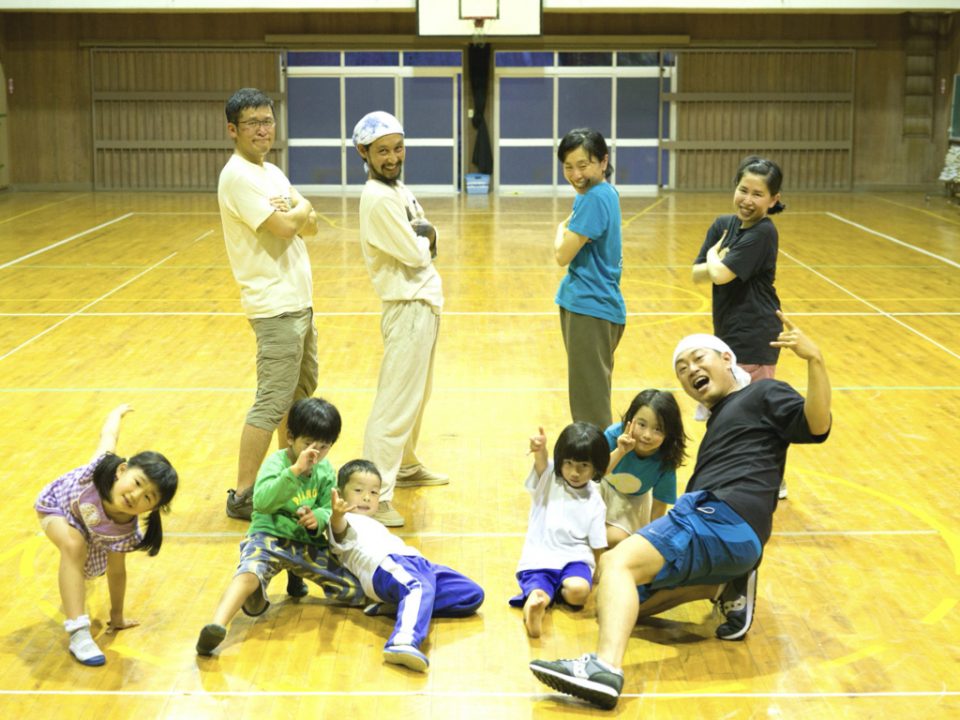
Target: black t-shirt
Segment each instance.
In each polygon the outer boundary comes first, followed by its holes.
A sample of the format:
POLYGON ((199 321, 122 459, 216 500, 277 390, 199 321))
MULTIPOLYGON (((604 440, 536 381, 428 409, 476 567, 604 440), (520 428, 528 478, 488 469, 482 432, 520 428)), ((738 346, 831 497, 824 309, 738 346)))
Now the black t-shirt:
POLYGON ((782 324, 776 315, 780 302, 774 287, 778 249, 778 233, 772 221, 767 217, 746 230, 741 229, 739 219, 735 214, 717 217, 709 229, 695 264, 705 263, 708 250, 726 233, 721 248, 729 248, 722 261, 737 277, 728 283, 721 285, 713 284, 712 295, 714 334, 728 344, 736 355, 738 363, 745 364, 776 365, 779 355, 779 348, 770 348, 769 343, 777 338, 782 329, 782 324))
POLYGON ((788 446, 792 443, 821 443, 828 437, 829 431, 822 435, 811 435, 803 410, 804 398, 786 383, 775 380, 760 380, 728 395, 713 407, 707 422, 707 429, 699 448, 695 468, 686 488, 687 492, 704 490, 730 505, 755 531, 763 545, 769 538, 772 527, 772 516, 777 506, 779 488, 783 477, 788 446))

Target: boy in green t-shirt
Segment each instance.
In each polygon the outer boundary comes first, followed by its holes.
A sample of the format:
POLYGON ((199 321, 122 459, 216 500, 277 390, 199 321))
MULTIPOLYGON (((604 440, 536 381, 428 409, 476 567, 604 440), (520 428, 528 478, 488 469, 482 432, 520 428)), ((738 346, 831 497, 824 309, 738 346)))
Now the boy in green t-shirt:
POLYGON ((325 457, 340 434, 341 418, 333 404, 319 398, 304 398, 290 408, 287 425, 287 449, 275 452, 265 459, 254 485, 252 522, 241 546, 241 556, 237 571, 218 605, 212 622, 201 630, 196 647, 198 655, 210 655, 225 637, 227 625, 241 607, 250 616, 260 615, 269 607, 266 590, 272 578, 282 570, 288 570, 321 586, 327 596, 352 605, 363 605, 364 592, 357 579, 331 559, 325 532, 331 513, 331 491, 336 485, 336 476, 332 466, 325 457))

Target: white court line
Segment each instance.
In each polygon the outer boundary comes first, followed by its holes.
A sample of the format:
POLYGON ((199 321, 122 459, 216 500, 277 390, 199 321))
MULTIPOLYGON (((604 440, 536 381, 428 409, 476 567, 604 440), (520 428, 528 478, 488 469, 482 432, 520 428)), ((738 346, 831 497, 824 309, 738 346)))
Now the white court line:
MULTIPOLYGON (((426 691, 422 690, 400 691, 319 691, 303 690, 281 691, 206 691, 201 689, 193 690, 26 690, 10 689, 0 691, 0 695, 21 696, 110 697, 184 697, 249 698, 272 697, 278 698, 299 697, 383 697, 410 698, 414 697, 496 699, 505 698, 528 699, 551 699, 559 697, 568 698, 560 693, 538 692, 426 691)), ((858 698, 955 697, 960 696, 960 690, 939 689, 926 691, 880 691, 820 692, 666 692, 622 693, 619 698, 656 699, 695 699, 712 698, 717 699, 732 698, 755 699, 858 698)), ((580 703, 570 700, 572 709, 581 707, 580 703)))
POLYGON ((113 224, 132 217, 133 213, 127 213, 123 215, 64 239, 2 264, 0 264, 0 270, 2 270, 30 258, 43 253, 72 241, 113 224))
POLYGON ((32 337, 0 356, 0 362, 25 347, 62 325, 72 318, 82 314, 85 309, 94 305, 130 284, 149 272, 153 269, 176 255, 176 251, 106 293, 93 301, 32 337))
MULTIPOLYGON (((791 312, 789 317, 947 317, 960 316, 960 311, 922 311, 882 312, 850 311, 852 312, 791 312)), ((244 312, 216 311, 142 311, 138 312, 94 312, 84 313, 84 317, 130 317, 179 316, 190 317, 194 316, 211 317, 246 317, 244 312)), ((515 312, 503 312, 449 311, 442 314, 449 316, 476 316, 507 317, 520 316, 543 317, 555 317, 558 313, 543 311, 515 312)), ((654 311, 649 312, 627 312, 629 317, 688 317, 711 316, 710 312, 654 311)), ((314 317, 378 316, 383 314, 379 311, 314 311, 314 317)), ((61 317, 71 315, 65 312, 58 313, 28 312, 24 313, 0 312, 0 317, 61 317)))
POLYGON ((877 236, 904 247, 938 260, 954 267, 960 269, 960 263, 934 253, 923 248, 919 247, 872 229, 831 212, 826 212, 826 215, 839 221, 850 225, 863 231, 877 236))
POLYGON ((810 266, 796 259, 781 249, 779 252, 810 272, 816 275, 825 281, 904 328, 930 343, 956 359, 960 360, 960 354, 954 351, 894 316, 873 303, 859 296, 810 266))
MULTIPOLYGON (((831 536, 854 537, 891 536, 920 536, 939 535, 938 531, 930 529, 920 529, 916 530, 838 530, 774 532, 772 537, 812 537, 831 536)), ((397 537, 430 539, 479 538, 489 539, 524 538, 527 533, 487 532, 445 533, 441 532, 393 532, 397 537)), ((215 539, 244 537, 244 531, 231 532, 165 532, 164 537, 187 539, 215 539)))
MULTIPOLYGON (((240 393, 251 394, 255 393, 256 387, 217 387, 201 386, 194 387, 0 387, 0 394, 7 393, 240 393)), ((546 387, 542 388, 524 387, 440 387, 434 386, 434 393, 471 393, 508 394, 529 393, 537 394, 568 392, 566 387, 546 387)), ((960 386, 913 385, 915 386, 833 386, 833 391, 858 392, 960 392, 960 386)), ((376 387, 349 387, 323 386, 324 392, 349 393, 375 393, 376 387)), ((613 392, 635 393, 647 388, 646 386, 614 386, 613 392)), ((678 393, 683 391, 681 387, 661 387, 662 390, 678 393)))

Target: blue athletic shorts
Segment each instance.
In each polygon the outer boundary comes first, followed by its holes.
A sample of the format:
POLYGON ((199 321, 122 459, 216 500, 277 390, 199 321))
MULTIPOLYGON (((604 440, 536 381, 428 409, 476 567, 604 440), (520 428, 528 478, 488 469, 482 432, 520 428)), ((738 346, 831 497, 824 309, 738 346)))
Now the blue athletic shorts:
POLYGON ((698 491, 682 495, 675 506, 664 516, 640 529, 636 532, 650 542, 665 559, 665 563, 652 582, 638 587, 640 602, 645 602, 656 590, 681 586, 721 584, 745 575, 757 565, 762 553, 762 546, 753 528, 725 503, 716 499, 709 492, 698 491))
POLYGON ((565 579, 569 577, 579 577, 585 579, 592 589, 592 571, 587 563, 578 561, 569 563, 561 569, 538 569, 526 570, 517 572, 516 576, 522 592, 509 600, 509 604, 514 607, 522 607, 530 593, 535 589, 539 589, 547 593, 551 599, 551 605, 559 596, 559 592, 565 579))

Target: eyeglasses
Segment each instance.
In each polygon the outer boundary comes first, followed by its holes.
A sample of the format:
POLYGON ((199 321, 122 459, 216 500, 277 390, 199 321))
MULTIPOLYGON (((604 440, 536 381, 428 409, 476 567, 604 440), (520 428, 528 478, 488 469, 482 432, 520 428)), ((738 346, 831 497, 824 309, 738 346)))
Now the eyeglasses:
POLYGON ((238 125, 248 130, 256 130, 260 128, 269 129, 275 126, 275 121, 272 117, 268 119, 259 120, 255 119, 239 122, 238 125))

